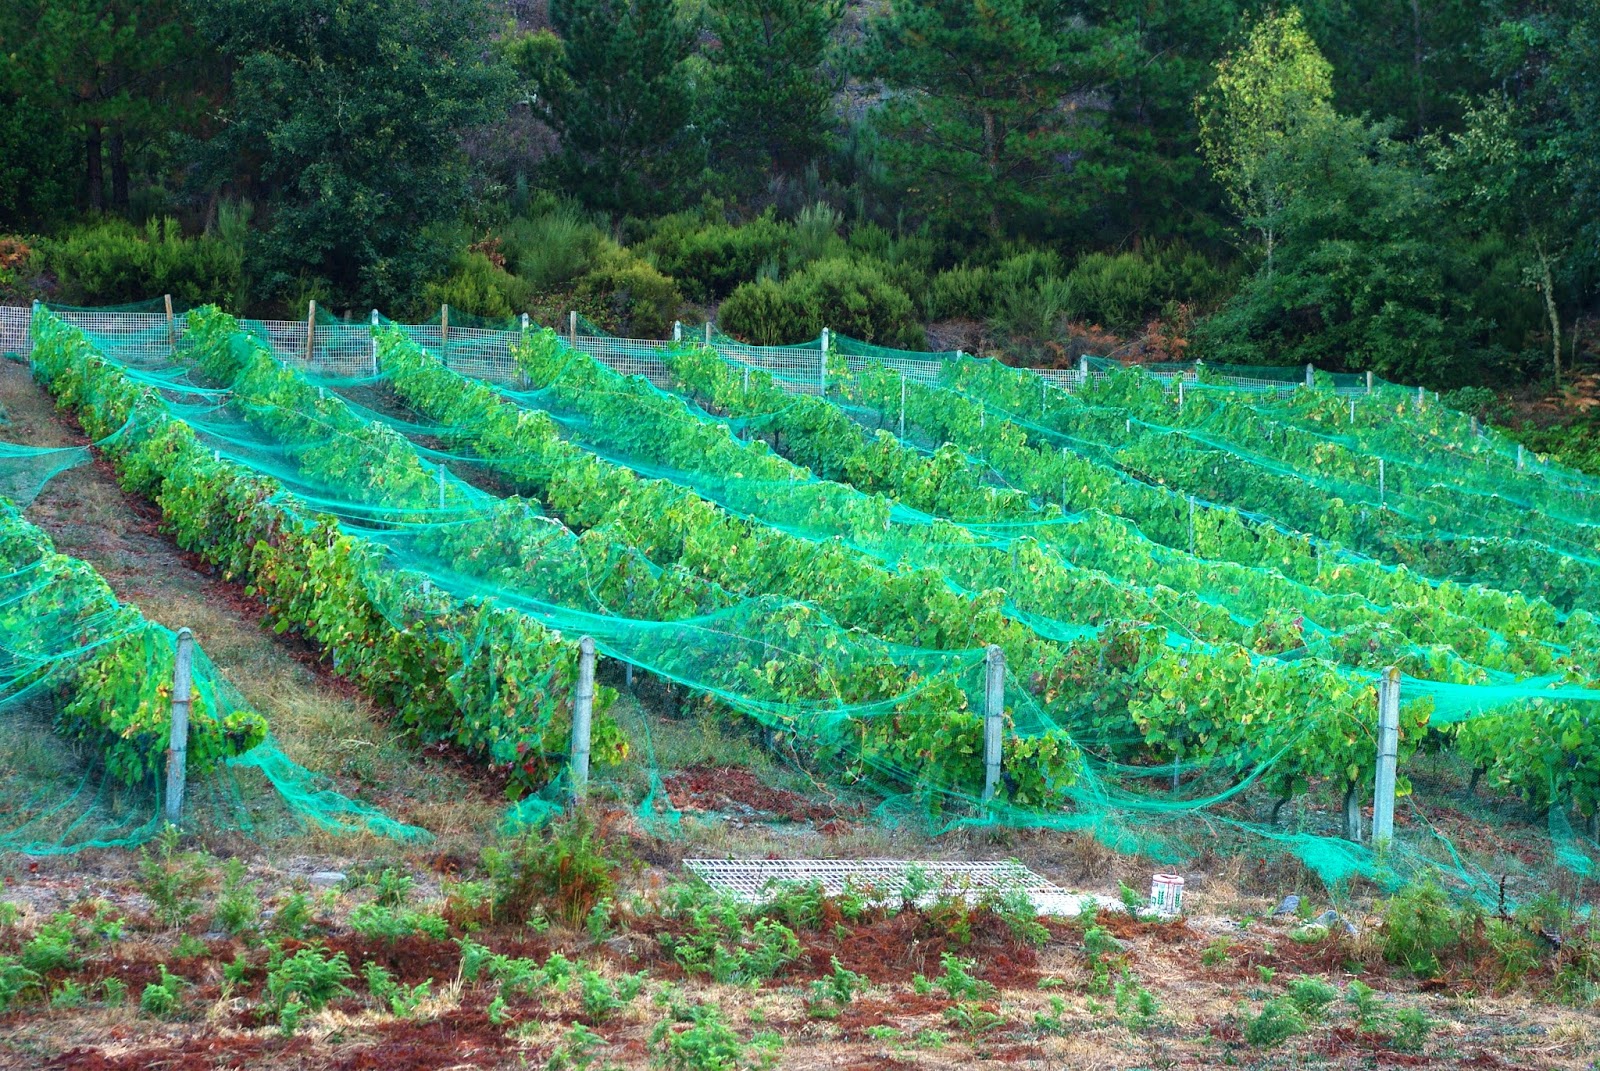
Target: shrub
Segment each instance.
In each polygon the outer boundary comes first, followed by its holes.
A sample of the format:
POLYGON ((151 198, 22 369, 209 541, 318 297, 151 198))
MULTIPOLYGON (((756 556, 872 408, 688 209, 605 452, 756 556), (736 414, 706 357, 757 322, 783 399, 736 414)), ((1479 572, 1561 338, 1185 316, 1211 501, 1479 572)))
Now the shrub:
POLYGON ((986 316, 993 307, 995 284, 993 272, 987 268, 962 266, 938 273, 932 277, 923 300, 924 310, 929 319, 971 318, 976 319, 986 316))
POLYGON ((607 241, 600 250, 595 267, 578 280, 574 294, 580 301, 593 303, 606 308, 623 333, 634 337, 657 338, 668 335, 672 321, 683 301, 674 281, 648 262, 607 241))
POLYGON ((792 244, 792 263, 802 265, 842 253, 845 245, 837 233, 843 221, 839 213, 823 202, 817 202, 800 210, 794 221, 792 244))
POLYGON ((722 329, 734 336, 757 345, 783 345, 801 341, 807 331, 805 318, 789 299, 786 288, 773 280, 764 278, 738 286, 718 310, 722 329))
POLYGON ((244 245, 233 237, 209 236, 185 238, 175 219, 152 219, 142 229, 121 219, 109 219, 84 227, 43 245, 45 268, 57 276, 61 300, 70 304, 120 304, 141 301, 169 293, 182 304, 214 303, 237 308, 244 300, 244 245))
POLYGON ((163 963, 159 968, 161 978, 160 982, 147 984, 141 994, 140 1007, 147 1014, 160 1018, 168 1017, 174 1014, 180 1006, 183 987, 187 984, 184 979, 169 972, 163 963))
POLYGON ((1451 908, 1443 891, 1431 881, 1407 887, 1391 899, 1384 907, 1383 951, 1385 959, 1392 963, 1403 965, 1419 976, 1431 976, 1441 969, 1440 956, 1458 944, 1462 933, 1471 931, 1462 916, 1451 908))
POLYGON ((180 852, 178 848, 180 834, 175 826, 167 825, 158 836, 154 855, 146 848, 141 848, 139 866, 139 887, 152 903, 157 918, 168 927, 176 927, 189 921, 200 908, 194 897, 207 883, 208 873, 204 857, 198 853, 180 852))
POLYGON ((505 849, 486 848, 482 856, 493 888, 493 909, 495 917, 523 921, 539 912, 562 920, 575 927, 584 921, 599 902, 614 893, 616 873, 621 866, 588 817, 581 814, 555 821, 543 831, 526 836, 505 849))
POLYGON ((354 977, 344 952, 331 955, 319 947, 300 948, 293 956, 286 957, 277 951, 269 962, 266 980, 266 991, 268 1002, 274 1010, 280 1012, 291 1003, 297 1003, 310 1010, 318 1010, 337 997, 349 996, 351 992, 345 984, 354 977))
POLYGON ((429 283, 424 289, 423 300, 424 310, 434 311, 441 305, 449 305, 451 310, 491 319, 507 319, 528 308, 533 290, 525 281, 499 267, 483 252, 467 251, 458 256, 452 265, 450 274, 444 279, 429 283))
POLYGON ((239 860, 231 858, 223 866, 223 884, 214 914, 214 925, 231 935, 236 935, 253 926, 260 915, 261 906, 258 891, 259 883, 247 882, 245 865, 239 860))
POLYGON ((506 269, 519 277, 536 293, 567 285, 583 275, 595 261, 603 241, 603 235, 575 206, 560 205, 533 217, 516 219, 497 233, 506 259, 506 269))
POLYGON ((753 279, 781 264, 791 245, 793 229, 775 220, 770 211, 745 224, 701 223, 696 217, 685 214, 659 221, 655 233, 640 246, 655 256, 656 266, 676 279, 693 299, 704 301, 725 297, 742 283, 753 279))
POLYGON ((1326 1008, 1338 998, 1338 990, 1328 983, 1317 978, 1303 977, 1291 981, 1288 988, 1287 997, 1301 1013, 1312 1018, 1320 1018, 1326 1008))
POLYGON ((1296 1005, 1288 999, 1279 997, 1267 1002, 1258 1015, 1246 1023, 1243 1030, 1243 1037, 1249 1044, 1260 1047, 1271 1047, 1304 1030, 1304 1021, 1296 1005))

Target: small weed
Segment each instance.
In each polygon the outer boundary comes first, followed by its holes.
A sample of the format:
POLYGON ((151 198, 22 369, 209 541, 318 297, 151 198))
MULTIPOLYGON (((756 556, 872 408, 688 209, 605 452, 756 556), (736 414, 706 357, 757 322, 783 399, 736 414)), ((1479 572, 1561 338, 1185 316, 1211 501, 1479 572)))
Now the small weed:
POLYGON ((860 991, 867 987, 866 977, 842 967, 837 957, 832 957, 831 962, 832 969, 829 974, 813 982, 811 986, 811 999, 814 1005, 829 1002, 840 1007, 848 1005, 860 991))
POLYGON ((686 1029, 676 1031, 674 1020, 664 1020, 651 1032, 650 1043, 661 1047, 661 1063, 670 1071, 724 1071, 749 1066, 745 1048, 718 1008, 708 1004, 698 1004, 675 1010, 675 1019, 690 1023, 686 1029))
POLYGON ((364 977, 369 993, 396 1018, 409 1018, 413 1016, 421 1004, 431 996, 432 979, 428 979, 414 986, 409 987, 399 983, 378 963, 369 961, 364 967, 364 977))
POLYGON ((138 887, 151 902, 156 918, 169 928, 175 928, 189 922, 201 907, 195 897, 208 881, 208 869, 203 854, 179 851, 180 833, 177 827, 168 824, 156 838, 154 855, 147 847, 140 851, 138 887))
POLYGON ((1421 1052, 1431 1032, 1433 1024, 1421 1008, 1403 1008, 1394 1014, 1395 1032, 1390 1043, 1392 1047, 1401 1052, 1421 1052))
POLYGON ((1230 957, 1233 941, 1224 935, 1211 940, 1200 953, 1200 960, 1203 965, 1209 967, 1218 967, 1227 963, 1230 957))
POLYGON ((1117 1015, 1127 1029, 1137 1033, 1152 1025, 1159 1013, 1160 1006, 1153 994, 1129 975, 1117 982, 1114 995, 1114 1004, 1117 1015))
POLYGON ((287 938, 305 939, 313 923, 312 907, 310 897, 303 892, 294 892, 285 899, 273 917, 270 929, 276 935, 287 938))
POLYGON ((1286 998, 1279 997, 1266 1002, 1258 1015, 1248 1021, 1243 1028, 1244 1039, 1251 1045, 1259 1047, 1272 1047, 1305 1030, 1301 1013, 1294 1003, 1286 998))
POLYGON ((1012 935, 1021 942, 1038 947, 1044 945, 1049 941, 1050 931, 1039 919, 1035 905, 1031 897, 1025 890, 1013 888, 996 897, 984 899, 984 905, 1005 922, 1012 935))
POLYGON ((191 934, 183 933, 174 945, 173 956, 179 959, 188 959, 206 956, 209 950, 203 941, 191 934))
POLYGON ((1051 1010, 1048 1015, 1042 1012, 1036 1012, 1033 1017, 1032 1028, 1035 1033, 1045 1036, 1054 1035, 1065 1035, 1068 1031, 1068 1026, 1063 1018, 1065 1010, 1065 1001, 1059 997, 1052 996, 1050 1000, 1051 1010))
POLYGON ((574 1023, 552 1052, 546 1066, 547 1071, 584 1071, 594 1066, 606 1044, 603 1038, 582 1024, 574 1023))
POLYGON ((934 984, 941 989, 953 1000, 986 1000, 997 996, 997 990, 993 984, 975 977, 971 972, 975 965, 975 961, 960 959, 947 952, 940 955, 944 973, 934 984))
POLYGON ((1501 989, 1512 989, 1530 972, 1538 966, 1539 952, 1529 931, 1522 925, 1493 918, 1485 925, 1485 935, 1499 975, 1498 982, 1501 989))
POLYGON ((101 983, 101 1002, 110 1007, 119 1007, 125 1002, 127 995, 127 985, 119 979, 113 978, 104 978, 101 983))
POLYGON ((158 1018, 167 1018, 175 1014, 180 1007, 183 988, 187 984, 184 979, 169 972, 163 963, 159 968, 161 978, 160 982, 147 984, 141 994, 140 1005, 142 1012, 158 1018))
POLYGON ((69 979, 62 982, 52 994, 50 1000, 50 1008, 59 1010, 76 1008, 87 1002, 87 993, 82 985, 69 979))
POLYGON ((440 916, 403 907, 390 907, 373 902, 358 906, 350 915, 349 925, 358 934, 370 940, 382 940, 392 944, 404 937, 419 934, 441 940, 448 938, 448 923, 440 916))
POLYGON ((351 995, 345 983, 354 977, 344 952, 329 956, 324 949, 314 946, 300 949, 288 957, 275 948, 269 961, 266 978, 267 1006, 276 1013, 286 1033, 292 1033, 302 1010, 317 1011, 335 998, 351 995), (283 1013, 292 1007, 287 1020, 283 1013))
POLYGON ((943 1032, 933 1028, 924 1028, 915 1034, 913 1040, 919 1047, 936 1051, 944 1048, 948 1042, 948 1036, 943 1032))
POLYGON ((1119 897, 1123 905, 1130 915, 1136 916, 1148 909, 1148 901, 1146 896, 1119 879, 1119 897))
POLYGON ((583 922, 599 902, 615 893, 615 875, 621 865, 587 816, 581 813, 552 823, 545 831, 522 838, 505 849, 484 849, 483 858, 493 891, 494 917, 525 920, 532 917, 536 908, 574 927, 583 922))
POLYGON ((1004 1016, 988 1009, 976 1001, 961 1001, 950 1007, 945 1009, 944 1016, 947 1024, 970 1035, 991 1031, 1005 1024, 1004 1016))
POLYGON ((1472 932, 1471 920, 1451 908, 1444 892, 1435 884, 1427 882, 1406 887, 1385 905, 1383 913, 1383 952, 1386 960, 1406 967, 1419 977, 1428 977, 1438 973, 1441 968, 1440 957, 1457 944, 1462 933, 1472 932))
POLYGON ((214 925, 230 935, 237 935, 254 927, 261 913, 258 883, 248 882, 246 868, 239 859, 230 859, 223 865, 223 882, 214 913, 214 925))
POLYGON ((1269 965, 1262 964, 1257 967, 1259 981, 1263 984, 1270 984, 1276 976, 1277 970, 1269 965))
POLYGON ((1320 1019, 1328 1006, 1338 998, 1338 992, 1335 987, 1318 978, 1302 977, 1290 981, 1287 990, 1287 998, 1303 1015, 1313 1019, 1320 1019))
POLYGON ((614 985, 592 970, 586 969, 577 975, 581 994, 581 1001, 584 1014, 593 1022, 597 1024, 606 1020, 625 1008, 636 998, 642 989, 647 976, 645 972, 622 976, 614 985))
POLYGON ((597 943, 604 940, 610 933, 614 904, 610 897, 604 897, 595 903, 585 919, 585 928, 591 940, 597 943))
POLYGON ((1353 980, 1346 986, 1345 1001, 1352 1006, 1352 1012, 1359 1026, 1366 1027, 1376 1019, 1378 1011, 1376 991, 1358 980, 1353 980))
POLYGON ((415 887, 415 880, 409 875, 391 868, 385 868, 375 881, 375 902, 384 906, 397 908, 408 902, 415 887))
POLYGON ((70 914, 64 912, 56 915, 40 926, 33 936, 20 950, 20 964, 29 970, 42 974, 55 970, 76 968, 81 961, 74 948, 76 919, 70 914))

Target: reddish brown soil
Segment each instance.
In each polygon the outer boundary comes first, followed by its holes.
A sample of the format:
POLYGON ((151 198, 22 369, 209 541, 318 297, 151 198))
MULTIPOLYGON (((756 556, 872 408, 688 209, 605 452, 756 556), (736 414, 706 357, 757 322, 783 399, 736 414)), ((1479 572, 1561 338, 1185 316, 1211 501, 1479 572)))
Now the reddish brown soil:
POLYGON ((844 809, 810 799, 794 792, 765 785, 748 769, 697 764, 665 779, 664 787, 674 807, 680 810, 729 814, 750 819, 813 822, 833 826, 842 818, 861 814, 860 807, 844 809))

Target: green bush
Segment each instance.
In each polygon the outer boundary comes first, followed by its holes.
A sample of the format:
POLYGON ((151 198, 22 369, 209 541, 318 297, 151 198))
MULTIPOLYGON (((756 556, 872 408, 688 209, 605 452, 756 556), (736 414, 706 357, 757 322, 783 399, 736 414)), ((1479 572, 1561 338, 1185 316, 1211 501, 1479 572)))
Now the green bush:
POLYGON ((684 214, 665 218, 641 247, 652 254, 659 269, 674 278, 691 298, 701 301, 714 300, 730 294, 740 284, 757 278, 765 271, 776 270, 791 247, 792 228, 775 220, 769 211, 746 224, 702 223, 695 216, 684 214))
POLYGON ((114 305, 132 303, 171 294, 178 303, 188 305, 211 303, 238 308, 244 301, 244 248, 241 232, 185 238, 175 219, 152 219, 142 229, 121 219, 110 219, 72 231, 66 237, 43 243, 44 267, 58 279, 61 301, 70 304, 114 305))
POLYGON ((994 273, 989 268, 962 266, 933 275, 923 299, 924 310, 929 319, 936 320, 958 318, 978 319, 987 316, 993 307, 995 287, 994 273))
POLYGON ((1069 314, 1076 319, 1089 320, 1114 330, 1134 332, 1161 314, 1171 301, 1206 307, 1215 301, 1231 279, 1198 252, 1177 247, 1155 247, 1136 253, 1089 253, 1080 258, 1067 277, 1073 294, 1069 314))
POLYGON ((763 278, 739 286, 720 307, 718 317, 722 329, 734 336, 757 345, 783 345, 800 341, 806 333, 806 319, 789 297, 787 288, 771 279, 763 278))
POLYGON ((588 818, 580 814, 554 822, 541 832, 528 835, 504 849, 486 848, 482 855, 494 892, 494 917, 524 922, 538 913, 562 920, 576 928, 597 905, 615 891, 617 873, 621 865, 588 818))
POLYGON ((603 234, 572 205, 557 205, 542 213, 514 220, 497 232, 506 261, 506 269, 520 278, 536 293, 570 284, 584 274, 596 259, 603 241, 603 234))
POLYGON ((1383 950, 1386 961, 1406 967, 1418 976, 1429 977, 1441 970, 1441 958, 1475 930, 1474 920, 1466 913, 1452 909, 1443 890, 1431 882, 1406 887, 1385 905, 1383 913, 1383 950))
POLYGON ((1271 1047, 1305 1030, 1304 1020, 1297 1006, 1289 998, 1279 997, 1265 1003, 1259 1015, 1245 1023, 1243 1037, 1249 1044, 1260 1047, 1271 1047))
POLYGON ((608 241, 600 250, 596 266, 578 281, 574 294, 579 301, 604 307, 623 334, 633 337, 658 338, 666 336, 683 300, 674 281, 648 262, 608 241))
POLYGON ((532 287, 524 280, 509 273, 494 263, 485 253, 468 251, 459 256, 453 264, 450 275, 441 280, 429 283, 424 289, 423 300, 424 315, 436 311, 442 305, 449 305, 451 310, 491 319, 507 319, 528 309, 532 296, 532 287))

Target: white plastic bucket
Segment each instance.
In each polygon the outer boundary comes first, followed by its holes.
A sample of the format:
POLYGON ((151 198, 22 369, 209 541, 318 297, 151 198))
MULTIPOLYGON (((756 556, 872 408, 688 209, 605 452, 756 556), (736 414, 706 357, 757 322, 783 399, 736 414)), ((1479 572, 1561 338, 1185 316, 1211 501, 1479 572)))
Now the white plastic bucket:
POLYGON ((1182 913, 1182 900, 1185 879, 1180 875, 1160 873, 1153 875, 1150 896, 1151 907, 1157 913, 1166 916, 1175 916, 1182 913))

